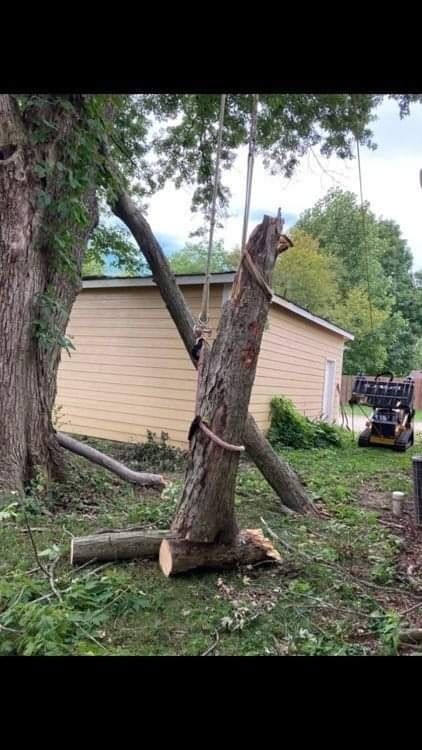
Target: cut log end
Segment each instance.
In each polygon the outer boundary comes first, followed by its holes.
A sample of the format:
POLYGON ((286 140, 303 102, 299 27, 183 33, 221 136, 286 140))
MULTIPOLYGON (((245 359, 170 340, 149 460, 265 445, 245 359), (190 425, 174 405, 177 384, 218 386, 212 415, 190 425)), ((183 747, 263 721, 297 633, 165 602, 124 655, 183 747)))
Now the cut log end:
POLYGON ((270 540, 266 539, 260 529, 247 529, 240 532, 234 542, 228 545, 218 544, 202 544, 192 543, 184 539, 164 539, 161 544, 159 554, 159 566, 166 577, 196 569, 211 569, 230 568, 239 565, 245 565, 254 564, 266 561, 280 563, 282 559, 280 554, 274 547, 270 540))
POLYGON ((163 540, 160 547, 159 554, 159 564, 162 571, 166 577, 170 576, 172 572, 172 555, 170 546, 167 540, 163 540))

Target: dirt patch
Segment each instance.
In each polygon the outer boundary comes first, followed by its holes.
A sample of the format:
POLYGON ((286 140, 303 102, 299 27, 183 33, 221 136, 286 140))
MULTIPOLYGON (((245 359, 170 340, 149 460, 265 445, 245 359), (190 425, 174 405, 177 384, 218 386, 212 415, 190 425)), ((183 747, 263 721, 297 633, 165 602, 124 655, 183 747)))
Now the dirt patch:
MULTIPOLYGON (((413 498, 407 496, 404 502, 401 516, 397 517, 392 513, 391 504, 391 492, 381 492, 367 488, 360 491, 358 498, 360 504, 372 512, 376 512, 380 524, 387 528, 396 538, 400 542, 396 562, 396 582, 407 587, 409 594, 404 590, 402 595, 384 594, 381 588, 374 593, 378 601, 386 608, 393 608, 401 614, 407 627, 422 628, 422 527, 416 525, 413 498), (420 606, 417 605, 420 598, 420 606)), ((415 647, 402 645, 401 653, 415 652, 415 647)))
POLYGON ((361 490, 360 491, 358 497, 359 504, 369 509, 377 510, 381 511, 386 510, 391 510, 391 493, 377 491, 366 488, 361 490))

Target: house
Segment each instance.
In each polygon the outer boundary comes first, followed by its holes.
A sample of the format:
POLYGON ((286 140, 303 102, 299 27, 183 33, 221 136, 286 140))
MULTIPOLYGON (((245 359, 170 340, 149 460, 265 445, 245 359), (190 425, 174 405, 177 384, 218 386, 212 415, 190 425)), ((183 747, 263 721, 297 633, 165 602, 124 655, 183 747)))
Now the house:
MULTIPOLYGON (((149 430, 158 434, 165 431, 173 444, 186 448, 188 428, 193 417, 196 383, 196 372, 186 352, 173 322, 152 279, 148 278, 102 278, 85 280, 72 311, 67 332, 76 348, 69 358, 64 352, 59 370, 56 406, 60 408, 59 429, 76 434, 125 441, 144 441, 149 430)), ((249 410, 264 431, 269 425, 269 403, 274 395, 283 394, 292 400, 301 412, 312 418, 334 419, 337 414, 338 400, 337 386, 341 381, 344 344, 354 336, 335 325, 276 295, 271 305, 268 322, 263 338, 249 410)), ((228 298, 235 273, 213 273, 210 290, 210 320, 215 334, 222 304, 228 298)), ((195 315, 199 314, 204 275, 181 275, 176 277, 186 299, 195 315)))

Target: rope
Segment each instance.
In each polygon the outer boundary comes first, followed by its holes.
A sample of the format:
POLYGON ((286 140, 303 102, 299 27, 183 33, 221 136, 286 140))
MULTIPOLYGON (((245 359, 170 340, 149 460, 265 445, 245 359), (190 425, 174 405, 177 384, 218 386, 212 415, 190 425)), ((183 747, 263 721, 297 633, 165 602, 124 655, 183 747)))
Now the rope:
POLYGON ((210 280, 211 262, 216 215, 216 210, 218 191, 220 180, 219 170, 222 147, 222 140, 224 124, 224 118, 226 95, 222 93, 220 103, 220 108, 217 145, 215 171, 211 209, 206 271, 205 283, 204 283, 201 309, 198 320, 198 327, 204 333, 210 334, 209 321, 210 280))
MULTIPOLYGON (((202 345, 199 352, 197 371, 198 369, 195 411, 196 416, 195 416, 190 426, 188 436, 189 445, 190 444, 197 430, 200 429, 209 439, 220 447, 230 452, 236 452, 240 453, 245 451, 244 446, 238 446, 229 443, 217 436, 203 420, 199 413, 200 409, 200 386, 202 379, 202 374, 204 362, 205 350, 205 346, 202 345)), ((204 339, 200 340, 204 343, 204 339)))
POLYGON ((247 168, 246 190, 244 216, 243 222, 241 246, 242 252, 245 248, 249 219, 253 172, 256 147, 257 117, 258 99, 258 95, 254 93, 252 101, 251 123, 249 141, 248 161, 247 168))
POLYGON ((249 144, 247 168, 246 187, 245 202, 241 243, 241 262, 245 261, 247 267, 250 272, 269 299, 272 300, 273 296, 273 292, 256 266, 246 247, 246 243, 249 220, 251 199, 253 173, 256 149, 257 118, 258 100, 258 95, 254 93, 252 101, 251 122, 249 140, 249 144))
MULTIPOLYGON (((250 272, 270 301, 273 299, 274 294, 261 272, 257 267, 247 249, 246 244, 249 220, 252 188, 252 182, 256 148, 258 95, 254 93, 252 102, 251 123, 249 141, 245 203, 242 232, 241 245, 241 256, 240 263, 244 262, 250 272)), ((279 247, 280 251, 292 246, 291 242, 287 237, 282 236, 279 247)))
POLYGON ((373 335, 373 313, 371 296, 371 292, 369 270, 368 250, 365 214, 362 181, 362 176, 359 141, 357 136, 355 136, 357 151, 357 156, 359 180, 360 196, 361 209, 362 225, 365 254, 365 268, 367 285, 368 295, 368 299, 370 322, 371 332, 373 335))
MULTIPOLYGON (((230 452, 243 452, 246 448, 228 443, 217 436, 203 420, 199 413, 200 409, 200 400, 199 396, 201 383, 205 348, 205 341, 203 334, 211 333, 209 326, 209 302, 210 272, 216 212, 216 205, 219 183, 219 166, 221 153, 225 103, 226 96, 222 94, 221 99, 216 161, 213 196, 211 208, 209 241, 208 246, 206 276, 203 291, 201 311, 194 331, 196 342, 192 353, 198 362, 197 392, 195 409, 196 415, 191 424, 188 435, 190 444, 198 428, 212 441, 220 447, 230 452)), ((241 254, 241 262, 245 261, 248 269, 271 301, 273 293, 260 271, 256 266, 246 247, 246 238, 249 219, 254 161, 256 145, 258 94, 253 95, 249 144, 245 204, 242 233, 241 254)), ((280 250, 283 245, 283 239, 286 248, 292 244, 286 237, 280 239, 280 250)))

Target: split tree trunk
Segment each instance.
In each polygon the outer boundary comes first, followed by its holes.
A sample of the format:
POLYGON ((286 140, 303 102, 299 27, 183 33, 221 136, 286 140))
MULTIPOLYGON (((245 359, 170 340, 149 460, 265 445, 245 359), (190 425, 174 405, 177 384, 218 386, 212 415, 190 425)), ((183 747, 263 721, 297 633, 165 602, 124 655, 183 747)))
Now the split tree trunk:
MULTIPOLYGON (((172 272, 168 262, 147 221, 127 193, 122 192, 112 209, 116 216, 125 223, 133 235, 152 272, 153 278, 159 289, 165 304, 174 322, 192 362, 196 367, 196 363, 191 354, 195 341, 193 330, 195 321, 172 272)), ((314 509, 303 486, 295 473, 290 467, 273 449, 259 429, 250 413, 247 418, 242 439, 248 453, 267 481, 287 507, 299 513, 313 513, 314 509)))
MULTIPOLYGON (((60 272, 54 262, 54 250, 46 238, 54 231, 54 216, 46 207, 40 207, 38 200, 39 192, 45 188, 42 178, 37 177, 34 169, 39 162, 54 165, 54 161, 62 157, 56 139, 66 140, 67 123, 58 119, 53 142, 33 145, 27 125, 21 116, 13 97, 0 94, 0 416, 0 493, 22 489, 23 484, 33 477, 37 466, 51 476, 62 476, 63 460, 52 424, 52 414, 56 393, 56 381, 60 355, 60 345, 46 347, 35 335, 35 324, 40 315, 40 298, 48 291, 58 304, 51 312, 50 322, 64 333, 73 303, 78 290, 78 283, 64 272, 60 272)), ((76 271, 80 268, 88 236, 98 218, 94 187, 85 197, 90 220, 83 229, 75 225, 75 241, 70 251, 76 271)), ((49 192, 54 194, 54 185, 48 185, 49 192)))

